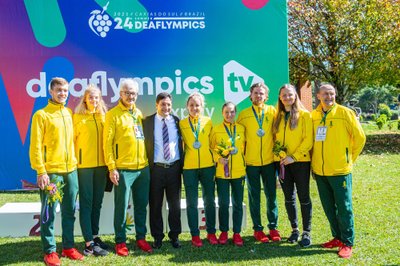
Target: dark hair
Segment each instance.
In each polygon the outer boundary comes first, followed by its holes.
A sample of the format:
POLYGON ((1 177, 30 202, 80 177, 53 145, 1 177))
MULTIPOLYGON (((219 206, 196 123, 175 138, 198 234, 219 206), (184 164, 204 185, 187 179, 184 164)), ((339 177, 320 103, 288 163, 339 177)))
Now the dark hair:
POLYGON ((160 101, 165 99, 168 98, 172 101, 172 97, 171 94, 170 94, 166 92, 162 92, 158 94, 156 98, 156 103, 158 104, 160 101))
POLYGON ((227 101, 229 102, 225 102, 222 107, 222 111, 225 110, 223 109, 229 105, 232 105, 234 107, 235 113, 237 110, 236 106, 233 102, 227 101))

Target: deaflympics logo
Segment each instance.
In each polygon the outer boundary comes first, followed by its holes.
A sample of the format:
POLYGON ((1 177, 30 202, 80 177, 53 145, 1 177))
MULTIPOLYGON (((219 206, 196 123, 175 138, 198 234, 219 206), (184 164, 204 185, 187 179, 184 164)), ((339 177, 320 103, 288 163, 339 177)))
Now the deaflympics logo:
POLYGON ((224 84, 224 97, 225 101, 230 101, 237 105, 245 99, 250 95, 249 89, 253 83, 264 82, 264 80, 253 72, 237 62, 233 60, 231 60, 223 66, 224 84))
POLYGON ((94 10, 90 13, 91 15, 88 22, 90 29, 98 36, 105 38, 110 29, 112 25, 112 20, 111 20, 109 15, 104 13, 107 9, 109 2, 107 2, 107 3, 100 12, 100 10, 94 10))

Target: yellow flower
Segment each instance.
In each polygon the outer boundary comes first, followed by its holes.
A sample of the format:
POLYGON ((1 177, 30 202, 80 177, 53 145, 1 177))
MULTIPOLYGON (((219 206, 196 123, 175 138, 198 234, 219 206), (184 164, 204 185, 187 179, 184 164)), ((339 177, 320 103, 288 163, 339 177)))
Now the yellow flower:
POLYGON ((286 156, 286 152, 282 151, 279 152, 279 157, 281 158, 285 158, 286 156))
POLYGON ((230 152, 230 149, 225 149, 227 150, 222 151, 222 156, 228 156, 230 152))

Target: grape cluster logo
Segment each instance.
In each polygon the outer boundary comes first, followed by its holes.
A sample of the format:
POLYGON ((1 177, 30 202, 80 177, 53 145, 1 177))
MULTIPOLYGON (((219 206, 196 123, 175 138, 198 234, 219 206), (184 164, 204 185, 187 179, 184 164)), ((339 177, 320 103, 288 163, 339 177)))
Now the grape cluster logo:
POLYGON ((105 38, 110 30, 111 26, 112 26, 112 22, 109 15, 104 13, 107 9, 109 2, 107 2, 107 3, 100 12, 100 10, 93 10, 90 14, 92 15, 89 19, 89 26, 92 31, 98 36, 105 38))

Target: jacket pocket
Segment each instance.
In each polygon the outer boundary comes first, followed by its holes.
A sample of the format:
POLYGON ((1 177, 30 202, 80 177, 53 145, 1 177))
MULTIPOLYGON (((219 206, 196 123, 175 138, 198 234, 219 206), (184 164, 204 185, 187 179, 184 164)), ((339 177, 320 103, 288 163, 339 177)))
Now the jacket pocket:
POLYGON ((118 144, 114 145, 116 146, 115 150, 115 154, 117 160, 118 158, 118 144))
POLYGON ((44 149, 44 162, 47 162, 47 147, 45 144, 44 149))
POLYGON ((79 164, 82 164, 82 149, 79 149, 79 164))
POLYGON ((348 151, 348 147, 346 147, 346 160, 348 164, 349 162, 349 156, 348 151))

